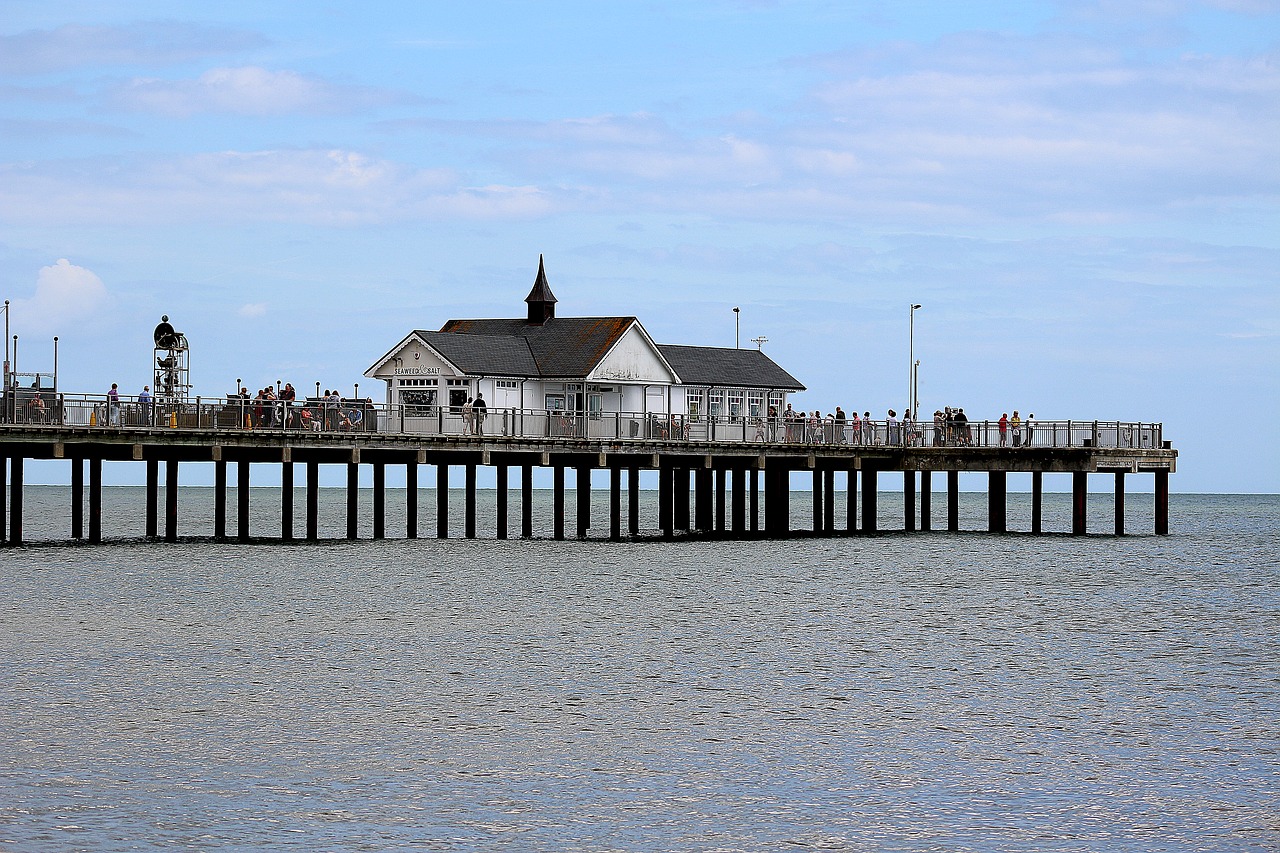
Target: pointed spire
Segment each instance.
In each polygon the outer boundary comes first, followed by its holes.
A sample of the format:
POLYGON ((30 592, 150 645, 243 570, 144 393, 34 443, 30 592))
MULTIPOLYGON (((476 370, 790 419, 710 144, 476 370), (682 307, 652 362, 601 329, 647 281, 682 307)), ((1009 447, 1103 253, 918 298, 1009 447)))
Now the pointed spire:
POLYGON ((557 301, 550 289, 545 273, 543 257, 540 253, 538 273, 533 287, 525 301, 528 305, 528 324, 541 325, 546 321, 555 317, 555 305, 557 301))

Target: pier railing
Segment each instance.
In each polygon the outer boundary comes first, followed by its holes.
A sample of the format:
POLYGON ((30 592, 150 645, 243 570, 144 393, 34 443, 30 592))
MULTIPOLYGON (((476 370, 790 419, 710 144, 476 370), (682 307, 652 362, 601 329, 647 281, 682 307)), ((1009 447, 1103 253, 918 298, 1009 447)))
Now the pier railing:
POLYGON ((461 407, 389 405, 351 399, 337 401, 311 398, 291 402, 237 398, 201 398, 179 403, 123 397, 112 401, 101 395, 60 394, 42 397, 40 405, 9 406, 0 429, 37 425, 125 431, 257 431, 268 433, 360 434, 367 433, 432 437, 469 436, 681 443, 706 442, 880 447, 1089 448, 1161 449, 1164 445, 1162 424, 1131 421, 1040 420, 1001 430, 997 421, 985 420, 937 428, 932 422, 917 424, 876 420, 839 423, 832 420, 623 412, 576 412, 538 409, 488 408, 482 417, 461 407))

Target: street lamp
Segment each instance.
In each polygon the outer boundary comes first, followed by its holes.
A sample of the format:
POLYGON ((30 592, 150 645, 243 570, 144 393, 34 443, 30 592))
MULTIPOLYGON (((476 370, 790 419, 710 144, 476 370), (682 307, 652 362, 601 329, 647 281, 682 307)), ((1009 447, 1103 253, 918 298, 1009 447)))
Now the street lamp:
POLYGON ((920 421, 921 418, 919 410, 918 392, 919 388, 918 377, 919 369, 921 362, 915 359, 913 367, 913 387, 912 410, 916 421, 920 421))
POLYGON ((7 391, 9 385, 10 361, 9 339, 10 315, 10 301, 5 299, 3 308, 5 313, 5 338, 4 377, 4 386, 7 391))
POLYGON ((920 304, 911 304, 909 312, 909 385, 908 404, 912 409, 914 414, 918 419, 918 412, 915 411, 915 399, 916 395, 915 380, 914 337, 914 312, 923 306, 920 304))
POLYGON ((733 311, 735 315, 735 349, 739 349, 739 342, 740 336, 739 334, 740 324, 739 320, 740 316, 740 307, 733 307, 733 311))

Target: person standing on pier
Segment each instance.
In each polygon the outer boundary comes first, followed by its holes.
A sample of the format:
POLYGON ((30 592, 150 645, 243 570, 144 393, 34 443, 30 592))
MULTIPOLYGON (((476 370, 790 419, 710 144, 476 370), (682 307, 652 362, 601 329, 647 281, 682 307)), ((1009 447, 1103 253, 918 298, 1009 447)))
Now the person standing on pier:
POLYGON ((148 426, 152 425, 152 397, 148 385, 144 385, 143 389, 138 396, 138 401, 143 425, 148 426))
POLYGON ((474 412, 474 399, 468 396, 462 408, 462 414, 464 430, 464 435, 471 435, 472 431, 474 412))
POLYGON ((120 407, 118 387, 118 383, 112 383, 111 387, 107 395, 108 401, 108 425, 117 427, 120 426, 120 407))
POLYGON ((1030 412, 1024 423, 1025 435, 1025 441, 1024 443, 1026 447, 1031 447, 1033 440, 1033 422, 1034 414, 1030 412))
POLYGON ((1012 435, 1012 443, 1014 447, 1020 447, 1022 435, 1021 432, 1021 419, 1018 410, 1014 410, 1010 422, 1010 427, 1012 435))
POLYGON ((1007 412, 1002 414, 998 422, 999 441, 999 445, 1004 448, 1007 444, 1009 422, 1007 412))
POLYGON ((475 399, 472 404, 472 417, 474 424, 475 434, 479 436, 483 436, 484 422, 487 412, 487 405, 482 396, 482 392, 478 391, 475 399))

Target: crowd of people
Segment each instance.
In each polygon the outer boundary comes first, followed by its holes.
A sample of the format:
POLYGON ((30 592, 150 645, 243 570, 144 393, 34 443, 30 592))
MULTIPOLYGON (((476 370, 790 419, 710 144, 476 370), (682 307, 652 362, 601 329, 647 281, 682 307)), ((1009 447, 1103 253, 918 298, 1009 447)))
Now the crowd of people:
MULTIPOLYGON (((344 399, 336 389, 326 389, 319 397, 298 402, 296 391, 290 382, 277 391, 270 386, 264 387, 251 397, 248 388, 242 388, 238 396, 240 416, 238 420, 247 428, 284 429, 297 429, 317 431, 359 431, 367 428, 365 422, 366 413, 372 411, 372 399, 344 399)), ((231 399, 236 399, 237 395, 231 395, 231 399)))
MULTIPOLYGON (((975 446, 973 429, 962 407, 947 407, 935 411, 931 420, 921 424, 910 409, 905 409, 900 418, 895 409, 888 409, 884 419, 873 419, 870 411, 846 413, 840 405, 824 416, 820 410, 798 411, 789 403, 781 414, 774 405, 769 408, 765 424, 767 435, 759 435, 760 440, 814 444, 844 444, 862 446, 975 446)), ((1023 420, 1015 409, 1011 418, 1006 412, 997 423, 999 434, 999 446, 1031 447, 1034 435, 1034 414, 1023 420)))

